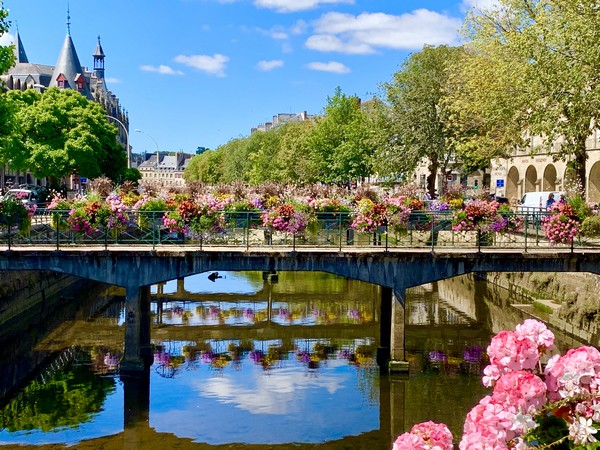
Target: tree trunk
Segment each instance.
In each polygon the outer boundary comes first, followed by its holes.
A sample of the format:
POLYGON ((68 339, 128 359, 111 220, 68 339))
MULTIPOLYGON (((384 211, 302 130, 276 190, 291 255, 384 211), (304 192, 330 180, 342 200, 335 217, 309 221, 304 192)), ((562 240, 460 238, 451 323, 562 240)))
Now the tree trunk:
POLYGON ((573 166, 575 173, 575 178, 581 191, 582 195, 586 196, 586 162, 588 157, 587 152, 586 145, 586 141, 587 137, 577 139, 574 155, 573 166))
POLYGON ((428 168, 429 170, 429 174, 427 178, 427 189, 432 199, 436 197, 436 188, 435 188, 437 173, 438 175, 439 164, 437 160, 431 160, 428 168))

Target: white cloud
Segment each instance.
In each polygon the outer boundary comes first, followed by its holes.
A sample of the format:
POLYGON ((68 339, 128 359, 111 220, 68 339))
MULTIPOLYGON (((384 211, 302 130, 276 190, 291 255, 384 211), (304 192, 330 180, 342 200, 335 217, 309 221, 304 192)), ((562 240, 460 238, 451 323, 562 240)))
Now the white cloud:
POLYGON ((183 72, 176 70, 175 70, 168 66, 164 65, 155 66, 149 65, 143 65, 139 68, 143 71, 152 72, 158 73, 164 75, 183 75, 183 72))
POLYGON ((259 70, 264 71, 270 71, 274 69, 282 67, 284 64, 282 60, 273 60, 269 61, 263 60, 257 63, 257 66, 259 70))
POLYGON ((330 72, 343 74, 348 73, 351 71, 348 67, 343 64, 338 62, 331 61, 326 63, 320 62, 315 62, 309 63, 307 67, 312 70, 330 72))
POLYGON ((121 83, 121 80, 117 78, 113 77, 108 77, 104 80, 108 83, 116 84, 121 83))
POLYGON ((211 55, 179 55, 175 57, 175 61, 215 76, 224 77, 226 64, 229 60, 229 57, 219 54, 211 55))
POLYGON ((453 44, 458 44, 458 35, 457 31, 461 25, 461 19, 449 17, 439 13, 425 9, 419 9, 410 13, 399 15, 392 15, 381 13, 363 13, 357 16, 335 12, 327 13, 315 22, 315 34, 308 39, 305 44, 310 49, 321 51, 332 51, 351 54, 367 54, 376 52, 378 48, 410 50, 420 49, 426 44, 432 45, 453 44))
POLYGON ((3 46, 9 46, 13 44, 14 42, 14 36, 9 33, 5 33, 0 35, 0 45, 3 46))
POLYGON ((254 4, 255 6, 274 10, 281 13, 286 13, 302 11, 313 9, 326 4, 354 4, 354 0, 254 0, 254 4))

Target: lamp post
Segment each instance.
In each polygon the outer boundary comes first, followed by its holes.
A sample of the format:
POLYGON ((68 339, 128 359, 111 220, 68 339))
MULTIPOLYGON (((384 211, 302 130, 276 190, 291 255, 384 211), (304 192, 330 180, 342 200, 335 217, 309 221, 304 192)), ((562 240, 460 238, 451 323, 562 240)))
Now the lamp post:
POLYGON ((149 134, 140 129, 136 129, 133 131, 138 132, 147 135, 154 143, 156 147, 157 163, 157 167, 158 169, 159 159, 159 147, 155 139, 149 134))
POLYGON ((129 136, 127 128, 120 120, 113 116, 109 115, 107 115, 108 118, 113 120, 121 126, 125 134, 126 138, 126 144, 127 164, 127 168, 131 168, 131 150, 129 144, 129 136))

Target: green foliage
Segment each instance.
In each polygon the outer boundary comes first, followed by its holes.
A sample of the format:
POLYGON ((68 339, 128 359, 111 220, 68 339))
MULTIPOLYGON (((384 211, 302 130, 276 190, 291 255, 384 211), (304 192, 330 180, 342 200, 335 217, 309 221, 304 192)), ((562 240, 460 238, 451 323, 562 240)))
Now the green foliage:
POLYGON ((11 167, 18 170, 30 170, 37 178, 50 177, 56 179, 75 173, 88 178, 94 178, 104 174, 115 180, 122 178, 126 165, 126 154, 116 140, 117 128, 107 122, 105 112, 99 104, 89 101, 76 91, 52 88, 47 90, 41 95, 32 90, 24 91, 11 91, 7 95, 16 111, 16 119, 20 127, 12 135, 20 143, 0 151, 4 160, 11 159, 11 167))
MULTIPOLYGON (((14 54, 12 46, 0 46, 0 74, 4 74, 14 63, 14 54)), ((7 18, 8 16, 8 10, 5 9, 1 1, 0 2, 0 36, 8 32, 9 31, 10 23, 7 18)))
POLYGON ((443 101, 443 95, 447 88, 449 67, 459 61, 463 53, 462 48, 443 46, 435 47, 425 46, 422 51, 411 55, 405 60, 398 72, 394 73, 392 82, 382 84, 387 104, 377 103, 378 121, 381 125, 379 132, 384 134, 379 138, 381 145, 376 149, 375 158, 385 163, 392 153, 392 159, 405 161, 400 165, 403 176, 408 178, 423 158, 428 158, 430 174, 428 182, 428 190, 433 193, 435 180, 439 170, 443 180, 455 153, 455 128, 450 120, 450 114, 443 101))
POLYGON ((597 51, 599 40, 596 24, 600 21, 600 9, 594 1, 575 2, 567 0, 503 0, 499 6, 483 14, 472 12, 468 17, 464 28, 467 35, 469 55, 460 66, 456 66, 452 95, 454 116, 462 126, 462 149, 465 155, 477 159, 477 152, 485 152, 485 146, 489 145, 493 156, 515 147, 527 145, 526 139, 531 135, 543 137, 543 144, 531 151, 546 150, 561 136, 563 140, 556 154, 558 158, 570 161, 582 186, 585 181, 586 141, 599 117, 600 97, 597 74, 600 69, 600 58, 597 51))
POLYGON ((587 237, 596 238, 600 237, 600 215, 594 214, 585 218, 582 223, 581 228, 583 235, 587 237))

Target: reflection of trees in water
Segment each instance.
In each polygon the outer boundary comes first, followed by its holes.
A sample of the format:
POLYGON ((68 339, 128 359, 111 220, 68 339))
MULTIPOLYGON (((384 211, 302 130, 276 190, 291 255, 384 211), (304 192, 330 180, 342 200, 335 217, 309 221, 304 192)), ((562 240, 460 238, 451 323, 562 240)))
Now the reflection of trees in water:
POLYGON ((38 379, 33 381, 13 397, 0 413, 1 427, 10 431, 31 430, 51 431, 63 427, 75 427, 83 423, 91 421, 94 415, 102 411, 102 406, 109 394, 115 390, 115 379, 110 377, 99 377, 86 365, 78 365, 71 363, 61 371, 56 371, 44 382, 38 379))

